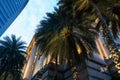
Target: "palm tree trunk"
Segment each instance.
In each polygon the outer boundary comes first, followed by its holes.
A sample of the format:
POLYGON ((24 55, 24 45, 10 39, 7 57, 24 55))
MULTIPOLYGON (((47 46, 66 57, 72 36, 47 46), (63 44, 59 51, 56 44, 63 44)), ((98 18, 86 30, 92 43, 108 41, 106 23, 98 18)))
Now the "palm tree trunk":
MULTIPOLYGON (((115 52, 119 55, 120 54, 118 50, 118 48, 115 42, 114 43, 114 39, 108 26, 106 22, 98 8, 92 0, 90 0, 91 5, 93 6, 97 13, 98 17, 99 17, 101 22, 102 22, 105 34, 104 36, 107 37, 108 41, 107 39, 108 44, 111 44, 109 45, 113 48, 109 50, 111 50, 115 49, 115 52)), ((109 48, 110 48, 110 47, 109 46, 109 48)))
POLYGON ((56 59, 55 66, 55 73, 54 80, 57 80, 57 76, 58 70, 57 69, 58 65, 57 61, 58 63, 57 59, 58 59, 56 54, 56 58, 55 61, 56 59))
POLYGON ((3 79, 4 80, 6 80, 8 76, 7 72, 5 72, 3 79))

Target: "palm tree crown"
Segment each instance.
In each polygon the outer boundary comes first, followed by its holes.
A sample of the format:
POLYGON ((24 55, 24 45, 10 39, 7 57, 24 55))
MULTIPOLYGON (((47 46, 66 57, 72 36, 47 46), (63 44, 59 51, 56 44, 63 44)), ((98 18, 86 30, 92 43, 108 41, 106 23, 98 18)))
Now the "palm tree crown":
POLYGON ((1 48, 0 52, 0 56, 3 60, 4 58, 3 65, 5 66, 2 67, 0 76, 2 76, 5 72, 7 76, 7 73, 9 73, 13 75, 14 77, 15 75, 15 80, 20 80, 21 78, 21 73, 24 63, 25 59, 24 55, 26 46, 25 47, 25 42, 21 41, 20 40, 21 37, 17 38, 16 37, 15 35, 12 35, 11 38, 7 36, 2 39, 4 40, 0 40, 0 50, 1 48))
POLYGON ((97 19, 99 17, 101 21, 101 23, 105 24, 104 23, 103 19, 102 21, 98 13, 98 10, 97 13, 95 7, 98 8, 101 14, 104 18, 107 23, 107 25, 110 25, 111 23, 111 29, 114 37, 117 38, 118 36, 118 34, 116 33, 120 32, 120 7, 119 3, 120 5, 120 0, 59 0, 58 5, 60 5, 60 7, 63 7, 61 8, 65 10, 63 11, 71 12, 67 15, 74 14, 74 16, 78 16, 78 14, 83 14, 83 16, 92 21, 96 21, 94 20, 97 19))
POLYGON ((78 62, 79 64, 81 58, 82 59, 86 59, 79 56, 80 53, 83 53, 84 55, 83 57, 87 57, 86 55, 92 53, 93 47, 95 48, 95 44, 94 39, 95 41, 95 36, 97 36, 97 32, 94 31, 90 23, 89 25, 89 20, 88 20, 83 17, 79 16, 80 17, 76 19, 71 15, 67 15, 67 13, 63 10, 60 7, 59 9, 55 8, 55 11, 52 13, 47 13, 47 18, 46 16, 45 20, 42 20, 36 31, 35 37, 36 39, 36 43, 37 45, 40 49, 41 53, 45 54, 46 56, 51 55, 52 59, 58 56, 60 63, 66 63, 64 62, 70 63, 68 62, 74 61, 71 63, 78 62), (82 52, 78 52, 78 48, 82 48, 81 49, 82 52))

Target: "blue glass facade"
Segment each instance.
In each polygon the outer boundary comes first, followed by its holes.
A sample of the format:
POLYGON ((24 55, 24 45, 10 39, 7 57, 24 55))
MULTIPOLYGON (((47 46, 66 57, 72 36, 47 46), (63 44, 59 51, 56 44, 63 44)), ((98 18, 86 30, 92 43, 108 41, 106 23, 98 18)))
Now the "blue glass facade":
POLYGON ((16 18, 20 13, 26 5, 28 2, 28 0, 0 0, 0 37, 2 35, 11 24, 16 18))

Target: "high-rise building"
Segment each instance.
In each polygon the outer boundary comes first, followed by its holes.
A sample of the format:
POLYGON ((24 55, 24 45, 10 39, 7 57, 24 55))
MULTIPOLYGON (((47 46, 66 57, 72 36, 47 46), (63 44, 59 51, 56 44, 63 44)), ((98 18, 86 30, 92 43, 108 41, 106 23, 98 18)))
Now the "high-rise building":
POLYGON ((11 24, 16 18, 24 8, 28 2, 30 0, 0 0, 0 37, 2 35, 11 24))

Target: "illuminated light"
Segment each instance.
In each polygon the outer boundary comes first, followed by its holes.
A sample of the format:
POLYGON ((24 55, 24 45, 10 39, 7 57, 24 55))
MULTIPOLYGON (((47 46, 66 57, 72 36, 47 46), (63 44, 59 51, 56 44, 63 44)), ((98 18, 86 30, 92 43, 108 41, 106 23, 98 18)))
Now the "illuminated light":
POLYGON ((91 26, 95 28, 98 23, 100 20, 98 17, 95 21, 94 23, 93 21, 91 25, 93 25, 91 26))
POLYGON ((114 49, 113 51, 112 49, 111 53, 115 53, 114 49))
POLYGON ((55 64, 56 62, 56 60, 54 58, 51 62, 55 64))
POLYGON ((43 79, 37 78, 34 80, 41 80, 43 79))
POLYGON ((108 66, 104 66, 106 67, 101 67, 100 70, 100 72, 106 72, 104 71, 108 70, 108 66))
POLYGON ((75 71, 76 69, 76 67, 73 67, 72 70, 75 71))
POLYGON ((100 39, 98 39, 99 45, 101 47, 102 53, 106 59, 108 59, 108 55, 107 52, 100 39))
POLYGON ((46 58, 42 58, 45 60, 42 60, 42 66, 41 64, 42 68, 46 63, 46 58))
POLYGON ((49 63, 51 59, 51 55, 47 55, 49 56, 46 58, 47 65, 49 63))
POLYGON ((120 70, 118 70, 119 75, 120 74, 120 70))
POLYGON ((119 69, 120 71, 120 67, 116 67, 119 69))
POLYGON ((116 64, 120 66, 120 63, 116 64))
POLYGON ((120 49, 117 50, 120 52, 120 49))
POLYGON ((79 55, 82 51, 79 45, 77 43, 76 45, 78 53, 79 55))
POLYGON ((113 56, 110 54, 109 57, 110 58, 113 56))
POLYGON ((117 64, 119 62, 115 61, 113 62, 117 64))
POLYGON ((99 44, 98 39, 95 40, 97 47, 98 50, 100 54, 99 58, 100 56, 102 60, 103 58, 103 56, 100 45, 99 44))
POLYGON ((96 25, 100 20, 98 17, 95 21, 96 25))

